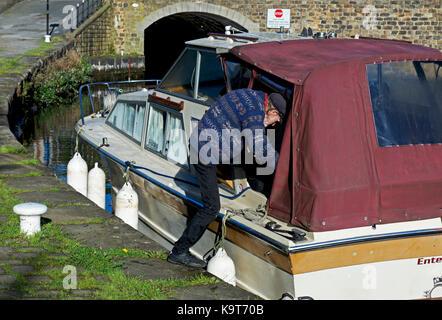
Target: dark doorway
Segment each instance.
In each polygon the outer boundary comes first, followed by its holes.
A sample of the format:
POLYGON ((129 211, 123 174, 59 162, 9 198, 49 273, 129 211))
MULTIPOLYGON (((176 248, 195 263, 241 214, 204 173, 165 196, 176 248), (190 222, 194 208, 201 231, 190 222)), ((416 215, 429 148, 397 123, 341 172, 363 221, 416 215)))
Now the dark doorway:
POLYGON ((162 78, 172 65, 184 48, 186 41, 204 37, 210 32, 219 33, 224 33, 226 25, 230 25, 242 31, 248 32, 246 29, 234 22, 224 17, 206 13, 196 12, 186 12, 168 16, 157 21, 145 29, 145 42, 144 47, 146 68, 145 73, 146 79, 158 79, 162 78))

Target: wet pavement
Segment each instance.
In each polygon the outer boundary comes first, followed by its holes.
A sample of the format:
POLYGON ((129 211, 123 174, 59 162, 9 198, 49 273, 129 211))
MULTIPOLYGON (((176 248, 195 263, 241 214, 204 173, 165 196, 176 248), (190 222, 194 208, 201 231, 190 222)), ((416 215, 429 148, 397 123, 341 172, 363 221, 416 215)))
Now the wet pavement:
MULTIPOLYGON (((39 46, 41 41, 46 33, 46 0, 23 0, 0 14, 0 57, 13 57, 35 48, 39 46)), ((57 37, 71 31, 63 27, 63 20, 67 15, 67 13, 63 13, 63 9, 69 5, 75 5, 80 1, 64 0, 50 0, 49 15, 49 24, 54 24, 58 23, 59 27, 55 29, 52 36, 57 37)))

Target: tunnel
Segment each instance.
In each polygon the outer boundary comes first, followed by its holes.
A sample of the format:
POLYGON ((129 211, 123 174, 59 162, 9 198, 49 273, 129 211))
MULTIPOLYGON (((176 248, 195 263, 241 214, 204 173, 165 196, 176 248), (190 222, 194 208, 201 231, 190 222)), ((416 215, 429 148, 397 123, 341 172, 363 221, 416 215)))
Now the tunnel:
POLYGON ((245 28, 231 20, 221 16, 209 13, 195 12, 182 12, 165 17, 155 22, 145 29, 144 33, 145 73, 146 79, 161 79, 172 65, 184 48, 186 41, 204 37, 207 37, 208 33, 225 33, 225 26, 230 25, 242 31, 247 32, 245 28))

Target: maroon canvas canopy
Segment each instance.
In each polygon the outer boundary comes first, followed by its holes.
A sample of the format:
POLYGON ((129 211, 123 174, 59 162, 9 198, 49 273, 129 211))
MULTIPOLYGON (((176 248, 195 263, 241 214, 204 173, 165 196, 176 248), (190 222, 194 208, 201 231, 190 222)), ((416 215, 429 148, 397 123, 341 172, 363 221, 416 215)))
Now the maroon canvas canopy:
POLYGON ((438 50, 397 41, 366 39, 316 39, 265 43, 234 47, 231 52, 244 61, 293 84, 294 91, 292 108, 289 113, 271 196, 268 204, 269 214, 283 220, 312 231, 322 231, 402 221, 425 219, 442 216, 442 144, 409 145, 394 147, 380 147, 377 140, 366 70, 367 64, 395 61, 420 61, 433 60, 442 61, 442 54, 438 50))

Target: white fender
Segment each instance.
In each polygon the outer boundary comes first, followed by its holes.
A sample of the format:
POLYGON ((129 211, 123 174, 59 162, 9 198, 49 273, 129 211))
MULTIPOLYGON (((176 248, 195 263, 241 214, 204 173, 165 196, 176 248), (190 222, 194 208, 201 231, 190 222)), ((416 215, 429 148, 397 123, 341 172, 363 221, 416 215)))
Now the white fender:
POLYGON ((73 157, 69 162, 67 168, 67 183, 73 187, 77 191, 87 197, 87 187, 88 171, 87 164, 78 152, 76 152, 73 157))
POLYGON ((104 171, 98 167, 98 163, 96 161, 95 167, 90 170, 88 176, 88 187, 87 192, 88 198, 102 208, 105 209, 106 184, 106 179, 104 171))
POLYGON ((233 261, 227 254, 224 248, 219 248, 215 255, 209 260, 207 267, 207 271, 212 274, 216 276, 222 280, 236 287, 236 276, 235 266, 233 261))
POLYGON ((133 189, 130 183, 126 182, 117 194, 116 198, 115 211, 115 215, 134 228, 138 230, 138 195, 133 189))

